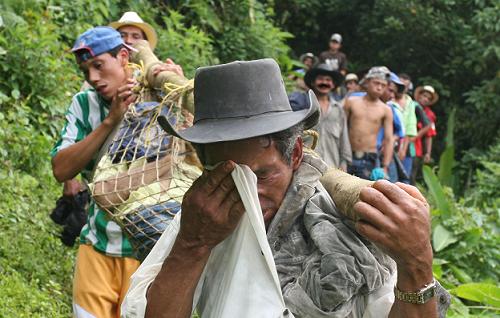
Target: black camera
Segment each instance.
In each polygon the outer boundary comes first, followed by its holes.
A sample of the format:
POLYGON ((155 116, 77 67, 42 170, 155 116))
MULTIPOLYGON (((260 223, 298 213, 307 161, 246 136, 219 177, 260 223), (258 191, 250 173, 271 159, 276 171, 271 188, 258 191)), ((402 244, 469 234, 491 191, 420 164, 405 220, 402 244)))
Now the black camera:
POLYGON ((63 196, 58 199, 56 203, 56 206, 50 215, 50 217, 55 223, 63 226, 63 230, 61 233, 60 238, 64 245, 72 247, 86 221, 87 215, 86 209, 90 200, 90 196, 88 190, 79 192, 76 196, 63 196))

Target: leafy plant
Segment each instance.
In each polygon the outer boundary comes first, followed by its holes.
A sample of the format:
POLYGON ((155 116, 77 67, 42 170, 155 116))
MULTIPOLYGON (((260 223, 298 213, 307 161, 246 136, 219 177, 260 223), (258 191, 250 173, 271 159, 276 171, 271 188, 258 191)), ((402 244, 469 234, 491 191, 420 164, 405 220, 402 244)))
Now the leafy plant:
MULTIPOLYGON (((500 310, 500 291, 495 284, 500 277, 500 273, 497 262, 500 257, 498 247, 500 243, 498 209, 500 199, 483 195, 483 189, 487 189, 488 194, 495 192, 498 194, 498 186, 500 179, 500 169, 494 170, 500 166, 496 154, 500 153, 500 142, 491 149, 492 154, 483 157, 483 163, 487 170, 477 170, 477 188, 465 198, 456 199, 452 189, 444 184, 449 178, 445 177, 440 180, 429 166, 424 166, 423 174, 434 209, 432 211, 433 219, 432 240, 435 256, 433 268, 435 276, 442 281, 443 285, 449 289, 451 294, 455 296, 450 312, 451 317, 468 317, 471 313, 489 316, 500 310), (495 160, 491 163, 488 159, 495 160)), ((453 122, 449 121, 447 141, 447 148, 450 152, 442 154, 438 171, 450 169, 454 163, 454 158, 448 154, 453 152, 453 122)), ((449 176, 451 172, 441 174, 437 174, 441 176, 449 176)))

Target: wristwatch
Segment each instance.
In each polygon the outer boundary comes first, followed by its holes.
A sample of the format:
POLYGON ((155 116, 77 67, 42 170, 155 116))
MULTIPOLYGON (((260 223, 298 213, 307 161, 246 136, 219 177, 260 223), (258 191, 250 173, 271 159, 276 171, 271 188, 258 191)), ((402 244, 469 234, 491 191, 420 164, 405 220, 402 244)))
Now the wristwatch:
POLYGON ((434 278, 431 283, 427 284, 421 289, 415 292, 408 292, 400 291, 395 285, 394 290, 396 299, 404 302, 416 304, 424 304, 436 295, 436 290, 437 286, 437 282, 434 278))

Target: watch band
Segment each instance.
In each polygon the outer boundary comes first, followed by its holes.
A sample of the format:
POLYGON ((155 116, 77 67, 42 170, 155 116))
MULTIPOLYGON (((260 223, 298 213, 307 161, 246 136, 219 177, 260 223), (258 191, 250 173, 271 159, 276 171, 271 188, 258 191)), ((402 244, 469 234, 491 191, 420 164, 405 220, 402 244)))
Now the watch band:
POLYGON ((426 285, 421 289, 415 292, 408 292, 400 291, 395 285, 394 290, 396 299, 404 302, 416 304, 424 304, 428 301, 435 296, 436 292, 437 285, 437 281, 433 278, 432 282, 426 285))

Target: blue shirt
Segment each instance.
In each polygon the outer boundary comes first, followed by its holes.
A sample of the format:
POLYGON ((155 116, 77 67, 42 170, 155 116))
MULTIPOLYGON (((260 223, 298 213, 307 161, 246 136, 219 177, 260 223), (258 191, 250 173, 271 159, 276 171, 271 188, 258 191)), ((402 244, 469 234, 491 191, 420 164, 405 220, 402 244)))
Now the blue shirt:
MULTIPOLYGON (((405 137, 402 118, 400 116, 395 110, 395 106, 392 102, 388 102, 387 104, 391 109, 393 116, 393 134, 401 138, 405 137)), ((382 144, 384 137, 384 129, 382 126, 379 131, 377 137, 377 149, 380 150, 382 146, 382 144)))

